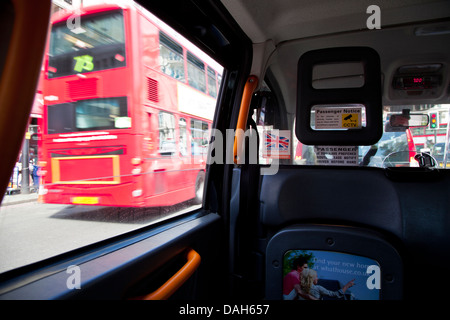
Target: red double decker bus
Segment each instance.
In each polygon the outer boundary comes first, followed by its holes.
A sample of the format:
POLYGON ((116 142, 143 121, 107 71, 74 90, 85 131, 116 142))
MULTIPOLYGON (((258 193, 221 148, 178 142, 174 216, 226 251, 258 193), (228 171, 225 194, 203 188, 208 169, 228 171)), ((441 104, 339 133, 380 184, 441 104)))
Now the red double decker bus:
POLYGON ((77 204, 111 206, 168 206, 191 199, 201 202, 208 140, 222 69, 219 65, 154 16, 133 3, 126 5, 105 4, 80 8, 73 12, 62 11, 53 17, 47 53, 44 58, 45 74, 43 84, 44 107, 39 148, 40 179, 39 198, 43 203, 77 204))

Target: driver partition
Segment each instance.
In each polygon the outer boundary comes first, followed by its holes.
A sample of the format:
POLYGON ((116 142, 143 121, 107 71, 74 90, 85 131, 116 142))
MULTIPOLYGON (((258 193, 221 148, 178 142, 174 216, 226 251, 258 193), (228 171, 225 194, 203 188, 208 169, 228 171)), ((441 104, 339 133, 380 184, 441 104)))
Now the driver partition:
MULTIPOLYGON (((307 265, 317 273, 318 284, 335 294, 316 296, 320 299, 360 300, 401 299, 403 295, 403 269, 402 248, 398 240, 402 230, 401 209, 394 188, 381 170, 368 170, 356 167, 282 166, 277 174, 262 176, 259 198, 260 215, 263 236, 266 240, 265 255, 265 295, 267 299, 286 299, 299 294, 290 292, 284 280, 292 270, 296 269, 295 261, 302 257, 307 265), (349 288, 344 286, 351 281, 353 285, 349 288)), ((372 145, 379 140, 383 132, 382 116, 380 61, 377 51, 364 47, 326 48, 308 52, 299 57, 298 74, 296 122, 296 135, 300 142, 309 145, 347 146, 352 145, 372 145)))

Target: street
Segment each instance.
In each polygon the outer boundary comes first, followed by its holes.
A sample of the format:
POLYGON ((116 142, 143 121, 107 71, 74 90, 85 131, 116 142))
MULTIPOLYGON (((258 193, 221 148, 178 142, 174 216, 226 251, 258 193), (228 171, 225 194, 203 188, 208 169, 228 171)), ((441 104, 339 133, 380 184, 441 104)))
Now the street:
POLYGON ((88 245, 141 227, 155 222, 159 219, 177 215, 200 206, 193 206, 188 202, 166 208, 131 208, 109 207, 81 206, 53 204, 43 204, 33 200, 6 204, 5 198, 0 209, 0 273, 88 245))

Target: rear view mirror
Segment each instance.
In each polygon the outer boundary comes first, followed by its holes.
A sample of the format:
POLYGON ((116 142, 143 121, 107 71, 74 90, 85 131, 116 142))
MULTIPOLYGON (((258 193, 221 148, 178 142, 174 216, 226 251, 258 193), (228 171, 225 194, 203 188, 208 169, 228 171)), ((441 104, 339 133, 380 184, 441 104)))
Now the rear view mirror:
POLYGON ((429 116, 426 114, 407 114, 403 113, 401 114, 394 114, 390 116, 389 123, 391 127, 398 128, 420 127, 424 127, 428 126, 429 122, 429 116))

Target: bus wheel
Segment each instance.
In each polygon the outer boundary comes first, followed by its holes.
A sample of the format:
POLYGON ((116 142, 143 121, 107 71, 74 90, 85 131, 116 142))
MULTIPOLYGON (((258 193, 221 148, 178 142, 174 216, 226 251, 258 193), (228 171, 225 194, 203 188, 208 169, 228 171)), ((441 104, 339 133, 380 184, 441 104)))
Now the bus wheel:
POLYGON ((197 204, 202 204, 204 186, 205 180, 205 173, 202 171, 200 171, 197 176, 195 184, 195 194, 194 203, 197 204))

